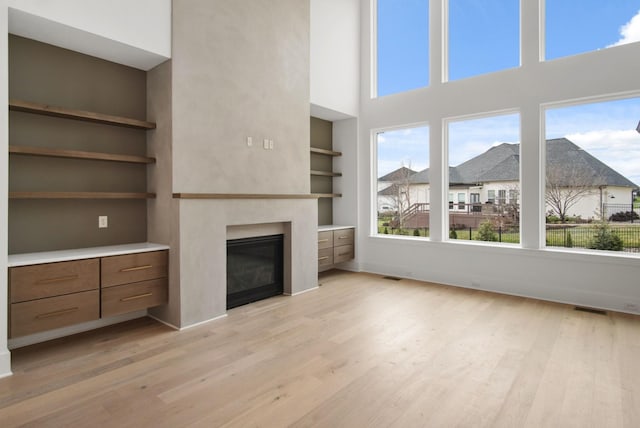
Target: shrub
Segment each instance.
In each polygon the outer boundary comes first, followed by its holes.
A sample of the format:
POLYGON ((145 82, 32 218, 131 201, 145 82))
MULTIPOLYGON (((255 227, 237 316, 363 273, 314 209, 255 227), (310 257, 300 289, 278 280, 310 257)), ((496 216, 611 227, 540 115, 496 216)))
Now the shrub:
POLYGON ((455 229, 453 228, 452 228, 449 233, 449 238, 452 239, 458 239, 457 233, 455 229))
POLYGON ((383 234, 389 234, 388 230, 389 229, 385 226, 383 230, 383 234))
POLYGON ((616 232, 612 230, 606 222, 600 222, 596 227, 595 235, 591 238, 587 245, 587 248, 591 249, 615 251, 623 251, 623 242, 616 232))
POLYGON ((636 220, 640 219, 640 217, 635 211, 631 211, 621 212, 623 211, 612 214, 609 218, 609 221, 624 222, 629 221, 636 220))
POLYGON ((552 224, 550 223, 558 223, 560 222, 560 218, 558 216, 554 215, 548 215, 546 218, 546 223, 552 224))
POLYGON ((413 232, 413 236, 420 236, 420 233, 418 229, 414 229, 413 232))
POLYGON ((486 222, 481 223, 478 229, 478 234, 477 232, 476 240, 487 241, 498 241, 498 237, 495 231, 493 224, 489 221, 484 221, 486 222))

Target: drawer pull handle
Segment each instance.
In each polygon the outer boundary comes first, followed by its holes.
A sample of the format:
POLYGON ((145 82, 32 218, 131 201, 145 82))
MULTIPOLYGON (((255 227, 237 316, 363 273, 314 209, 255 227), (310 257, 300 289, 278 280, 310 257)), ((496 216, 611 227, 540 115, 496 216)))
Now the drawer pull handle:
POLYGON ((126 268, 121 269, 120 272, 129 272, 143 270, 149 269, 153 267, 153 265, 141 265, 143 266, 138 266, 126 268))
POLYGON ((43 319, 66 314, 77 311, 80 307, 72 307, 74 308, 70 308, 62 310, 46 313, 37 315, 35 319, 43 319))
POLYGON ((329 256, 326 256, 318 258, 318 261, 326 260, 329 259, 329 256))
POLYGON ((126 302, 143 298, 152 296, 154 294, 150 292, 148 293, 146 293, 138 295, 127 297, 120 299, 121 302, 126 302))
POLYGON ((338 239, 349 239, 349 236, 343 235, 345 236, 339 236, 338 239))
POLYGON ((347 253, 343 253, 339 254, 339 256, 343 256, 350 255, 350 254, 348 251, 347 253))
POLYGON ((55 283, 68 281, 76 279, 79 277, 76 273, 75 275, 71 275, 54 278, 39 280, 35 283, 41 285, 55 283))
POLYGON ((318 240, 318 243, 328 242, 330 240, 328 239, 322 239, 318 240))

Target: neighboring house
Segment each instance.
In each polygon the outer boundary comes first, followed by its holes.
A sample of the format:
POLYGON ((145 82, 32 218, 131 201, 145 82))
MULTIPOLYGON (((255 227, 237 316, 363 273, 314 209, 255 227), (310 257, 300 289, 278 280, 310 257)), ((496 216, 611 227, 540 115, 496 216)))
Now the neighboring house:
MULTIPOLYGON (((575 197, 575 202, 566 212, 566 216, 579 216, 586 219, 599 217, 602 207, 611 204, 631 204, 632 192, 638 186, 566 138, 547 140, 546 152, 547 160, 547 186, 556 190, 560 198, 575 197), (573 196, 567 196, 568 189, 580 189, 573 191, 573 196)), ((492 148, 481 154, 455 167, 449 167, 449 208, 451 212, 468 213, 518 213, 520 201, 519 182, 520 165, 519 144, 510 144, 504 143, 492 148)), ((412 203, 429 204, 429 170, 426 169, 410 176, 410 198, 412 203)), ((378 204, 389 199, 388 192, 378 192, 378 204)), ((546 213, 552 212, 553 208, 547 200, 546 213)))
MULTIPOLYGON (((379 178, 377 183, 378 199, 377 208, 379 212, 393 212, 397 211, 401 203, 404 188, 410 188, 410 178, 418 172, 403 166, 379 178)), ((413 200, 412 198, 407 200, 413 200)))

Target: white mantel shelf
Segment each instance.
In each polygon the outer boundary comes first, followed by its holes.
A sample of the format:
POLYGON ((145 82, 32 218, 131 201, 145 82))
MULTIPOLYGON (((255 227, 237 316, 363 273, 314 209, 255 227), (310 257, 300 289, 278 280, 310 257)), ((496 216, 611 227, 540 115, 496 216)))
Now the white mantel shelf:
POLYGON ((355 228, 355 226, 341 225, 322 225, 317 227, 319 232, 325 231, 329 231, 346 229, 350 229, 355 228))
POLYGON ((127 254, 149 252, 170 249, 167 245, 146 242, 140 243, 106 246, 64 250, 18 254, 8 255, 8 267, 14 267, 45 263, 53 263, 58 262, 92 258, 113 256, 127 254))

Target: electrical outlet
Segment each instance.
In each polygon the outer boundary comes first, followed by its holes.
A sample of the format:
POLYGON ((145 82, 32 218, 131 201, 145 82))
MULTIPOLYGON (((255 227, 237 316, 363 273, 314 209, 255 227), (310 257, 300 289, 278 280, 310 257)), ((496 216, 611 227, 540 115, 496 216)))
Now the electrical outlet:
POLYGON ((98 219, 98 227, 101 228, 108 228, 108 216, 99 216, 98 219))

